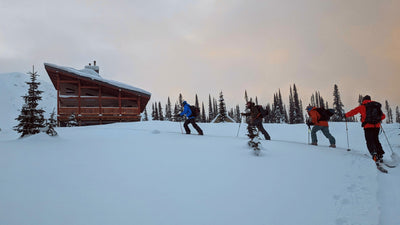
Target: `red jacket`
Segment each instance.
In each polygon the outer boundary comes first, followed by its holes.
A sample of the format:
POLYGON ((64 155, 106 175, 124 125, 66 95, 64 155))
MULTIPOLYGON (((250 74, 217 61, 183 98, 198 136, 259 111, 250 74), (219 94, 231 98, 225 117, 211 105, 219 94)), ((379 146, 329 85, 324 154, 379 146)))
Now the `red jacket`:
MULTIPOLYGON (((365 120, 366 116, 366 109, 365 104, 366 104, 372 101, 370 100, 364 100, 361 105, 346 113, 345 115, 346 117, 350 117, 355 115, 359 113, 361 114, 361 120, 362 124, 365 120)), ((367 124, 369 123, 365 124, 364 129, 369 128, 378 128, 381 126, 380 123, 376 124, 367 124)), ((382 113, 382 119, 383 121, 386 117, 384 113, 382 113)))
POLYGON ((311 117, 312 121, 313 124, 319 126, 323 126, 328 127, 329 125, 328 126, 328 121, 319 121, 319 120, 321 116, 316 109, 316 107, 313 107, 308 113, 309 116, 311 117))

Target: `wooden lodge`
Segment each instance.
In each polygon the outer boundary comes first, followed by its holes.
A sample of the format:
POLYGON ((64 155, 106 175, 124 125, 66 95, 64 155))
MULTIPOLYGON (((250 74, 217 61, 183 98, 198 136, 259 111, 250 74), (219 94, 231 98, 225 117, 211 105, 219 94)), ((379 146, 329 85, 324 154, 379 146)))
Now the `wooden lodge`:
POLYGON ((71 117, 75 117, 80 126, 111 123, 116 122, 123 122, 140 121, 140 115, 144 110, 151 96, 151 93, 119 82, 103 79, 99 74, 99 68, 94 60, 93 66, 90 64, 81 70, 56 65, 47 63, 43 64, 57 92, 57 120, 59 126, 66 126, 71 117))

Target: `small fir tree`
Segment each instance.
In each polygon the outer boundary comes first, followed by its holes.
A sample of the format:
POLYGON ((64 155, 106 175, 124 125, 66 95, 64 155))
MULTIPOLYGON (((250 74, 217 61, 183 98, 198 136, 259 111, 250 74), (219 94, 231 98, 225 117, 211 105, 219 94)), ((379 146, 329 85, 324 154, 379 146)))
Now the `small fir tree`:
POLYGON ((21 138, 27 135, 33 135, 39 133, 44 126, 44 115, 43 117, 44 109, 38 109, 38 101, 42 100, 41 93, 43 93, 39 89, 40 82, 37 82, 38 73, 34 70, 34 66, 31 73, 29 71, 30 78, 30 82, 26 82, 29 86, 28 93, 24 96, 22 96, 25 102, 21 110, 21 114, 15 119, 19 121, 19 124, 13 128, 14 130, 21 134, 21 138))
POLYGON ((400 113, 399 108, 400 107, 396 106, 396 123, 400 123, 400 113))
POLYGON ((219 114, 220 118, 219 118, 222 122, 226 120, 227 116, 227 112, 222 91, 220 92, 219 105, 219 114))
POLYGON ((50 116, 50 117, 46 122, 46 128, 45 132, 50 136, 56 136, 58 135, 54 128, 57 126, 57 120, 55 118, 55 110, 54 108, 50 116))
POLYGON ((72 113, 69 118, 66 125, 68 127, 73 127, 78 126, 78 121, 75 114, 73 113, 72 113))

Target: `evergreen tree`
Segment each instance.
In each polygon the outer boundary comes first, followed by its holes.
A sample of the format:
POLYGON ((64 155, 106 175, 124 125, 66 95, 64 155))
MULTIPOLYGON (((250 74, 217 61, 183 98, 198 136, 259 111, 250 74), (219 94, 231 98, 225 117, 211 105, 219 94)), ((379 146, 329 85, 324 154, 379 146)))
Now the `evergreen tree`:
POLYGON ((235 116, 235 118, 236 122, 240 123, 241 121, 241 116, 240 109, 239 105, 236 105, 235 116))
POLYGON ((154 115, 153 120, 159 120, 159 115, 157 103, 154 103, 154 115))
POLYGON ((286 111, 286 107, 284 106, 280 90, 279 89, 278 101, 279 107, 281 111, 280 113, 281 115, 281 119, 280 123, 287 123, 288 121, 288 116, 286 111))
POLYGON ((55 110, 54 108, 50 116, 50 117, 46 122, 46 127, 45 125, 46 129, 45 132, 50 136, 56 136, 58 135, 54 128, 55 127, 57 126, 57 120, 55 118, 55 110))
POLYGON ((78 126, 78 121, 75 114, 73 112, 70 116, 66 125, 68 127, 73 127, 78 126))
POLYGON ((173 121, 178 122, 183 120, 182 117, 179 116, 181 111, 180 110, 179 111, 180 107, 178 102, 176 102, 174 108, 174 114, 173 121))
POLYGON ((339 90, 337 85, 335 83, 334 87, 334 91, 333 94, 334 98, 333 105, 335 112, 335 113, 331 118, 332 121, 344 121, 345 119, 344 112, 344 108, 343 110, 344 105, 342 103, 340 96, 339 90))
POLYGON ((44 115, 43 117, 44 109, 38 109, 38 101, 42 100, 41 93, 43 92, 38 89, 41 82, 37 82, 38 75, 33 66, 33 71, 28 73, 30 76, 30 82, 26 82, 29 86, 28 93, 24 96, 22 96, 25 102, 21 110, 21 114, 15 119, 19 121, 19 124, 13 128, 14 130, 21 134, 21 138, 27 135, 33 135, 39 133, 44 126, 44 115))
POLYGON ((195 98, 195 107, 200 108, 199 105, 198 97, 196 93, 195 98))
POLYGON ((154 103, 152 103, 152 120, 155 120, 156 116, 155 110, 154 103))
POLYGON ((359 95, 358 102, 361 106, 363 97, 360 93, 359 95))
POLYGON ((227 113, 226 106, 224 100, 222 91, 220 92, 219 103, 219 112, 220 118, 218 118, 222 121, 225 121, 227 117, 227 113))
POLYGON ((158 105, 158 110, 159 116, 158 117, 160 121, 164 121, 163 111, 161 106, 161 102, 159 102, 158 105))
POLYGON ((201 122, 206 123, 204 122, 208 122, 207 121, 204 105, 204 102, 202 102, 201 118, 201 122))
POLYGON ((213 99, 213 111, 214 117, 213 120, 218 114, 219 110, 217 101, 214 97, 213 99))
POLYGON ((289 124, 294 124, 295 118, 294 102, 292 90, 292 88, 290 85, 289 101, 289 124))
POLYGON ((393 118, 392 111, 387 100, 385 102, 385 107, 387 114, 386 123, 389 124, 393 123, 393 118))
POLYGON ((144 116, 142 120, 143 121, 148 121, 148 118, 147 107, 145 107, 144 112, 144 116))
POLYGON ((400 113, 399 108, 400 107, 396 106, 396 123, 400 123, 400 113))
POLYGON ((172 109, 171 104, 169 96, 167 100, 166 110, 165 119, 169 121, 172 121, 172 109))
POLYGON ((272 123, 273 121, 273 115, 270 104, 268 103, 267 102, 266 109, 266 114, 267 114, 265 118, 264 117, 264 122, 267 123, 272 123))
POLYGON ((234 112, 233 108, 231 108, 228 113, 228 116, 231 118, 236 118, 234 116, 234 112))
POLYGON ((310 106, 316 106, 315 97, 313 93, 310 99, 310 106))
POLYGON ((248 95, 247 94, 247 90, 245 90, 245 96, 244 96, 246 104, 248 101, 249 103, 248 95))
POLYGON ((302 109, 298 95, 297 89, 295 83, 293 86, 293 98, 294 116, 295 118, 293 122, 297 124, 300 123, 304 123, 304 121, 302 109))
POLYGON ((209 94, 209 113, 208 122, 212 121, 214 118, 213 108, 213 104, 211 100, 211 96, 209 94))

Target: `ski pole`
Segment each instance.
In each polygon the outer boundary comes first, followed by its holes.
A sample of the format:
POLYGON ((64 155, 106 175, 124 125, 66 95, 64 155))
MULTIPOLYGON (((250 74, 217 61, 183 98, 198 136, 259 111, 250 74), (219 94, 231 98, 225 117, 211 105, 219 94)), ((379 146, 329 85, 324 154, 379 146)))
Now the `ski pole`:
POLYGON ((393 156, 394 154, 394 152, 392 148, 390 143, 389 142, 388 138, 384 130, 382 125, 381 124, 381 128, 385 137, 390 149, 392 153, 393 156))
POLYGON ((183 133, 180 117, 179 120, 179 124, 181 131, 182 135, 183 133))
POLYGON ((348 145, 347 151, 350 151, 349 144, 349 137, 348 132, 347 119, 345 119, 346 128, 347 140, 347 147, 348 145))
POLYGON ((238 137, 239 132, 242 121, 242 114, 240 117, 239 129, 238 127, 237 136, 235 137, 238 137))
POLYGON ((310 125, 308 125, 308 145, 310 145, 310 134, 311 130, 310 125))

